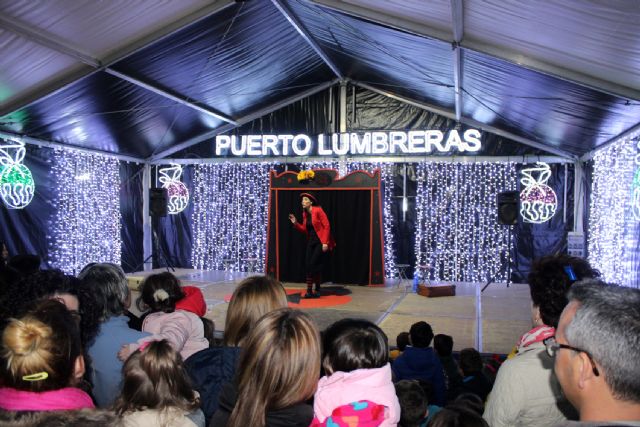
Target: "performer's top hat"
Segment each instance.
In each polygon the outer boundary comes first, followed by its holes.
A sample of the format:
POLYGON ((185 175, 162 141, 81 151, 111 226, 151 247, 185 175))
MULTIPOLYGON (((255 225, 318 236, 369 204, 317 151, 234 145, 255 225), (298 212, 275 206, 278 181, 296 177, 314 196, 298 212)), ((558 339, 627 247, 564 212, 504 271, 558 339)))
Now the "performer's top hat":
POLYGON ((305 192, 300 194, 300 198, 306 197, 311 201, 313 205, 317 205, 318 203, 318 202, 314 195, 310 193, 305 192))

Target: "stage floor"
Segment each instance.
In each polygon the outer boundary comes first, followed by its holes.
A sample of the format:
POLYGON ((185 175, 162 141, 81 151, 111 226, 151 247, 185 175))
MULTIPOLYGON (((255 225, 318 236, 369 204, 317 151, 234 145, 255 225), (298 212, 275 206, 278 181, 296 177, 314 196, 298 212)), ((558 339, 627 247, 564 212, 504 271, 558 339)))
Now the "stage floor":
MULTIPOLYGON (((473 346, 483 353, 508 353, 522 334, 530 329, 531 321, 530 298, 528 286, 521 284, 512 284, 509 288, 503 283, 493 283, 481 294, 482 283, 456 283, 456 297, 426 298, 411 292, 411 282, 392 279, 383 287, 372 287, 349 285, 343 287, 351 292, 349 302, 326 307, 304 308, 304 300, 301 305, 292 305, 312 315, 321 330, 341 318, 354 317, 367 319, 379 325, 388 336, 390 345, 395 345, 395 338, 400 332, 408 331, 412 323, 423 320, 432 325, 435 334, 442 333, 453 336, 455 350, 473 346)), ((217 332, 224 330, 227 302, 235 287, 248 274, 186 269, 177 269, 175 273, 184 284, 197 286, 202 290, 208 306, 207 317, 214 321, 217 332)), ((307 286, 301 283, 283 283, 290 293, 298 289, 303 293, 307 286)), ((127 276, 140 277, 152 272, 137 272, 127 276)), ((165 271, 158 269, 153 272, 165 271)), ((134 290, 134 299, 137 294, 134 290)))

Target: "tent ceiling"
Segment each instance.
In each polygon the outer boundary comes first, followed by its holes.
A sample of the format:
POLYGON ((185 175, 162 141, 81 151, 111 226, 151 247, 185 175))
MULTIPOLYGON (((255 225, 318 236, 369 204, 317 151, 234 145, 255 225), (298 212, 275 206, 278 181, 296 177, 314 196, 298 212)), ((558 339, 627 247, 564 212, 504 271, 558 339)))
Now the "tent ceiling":
POLYGON ((155 0, 99 2, 88 0, 0 1, 0 130, 70 145, 145 158, 204 140, 202 136, 229 129, 245 119, 334 79, 337 75, 452 116, 512 135, 515 140, 540 144, 578 156, 599 146, 640 122, 640 33, 636 30, 640 17, 640 5, 632 0, 593 1, 403 0, 254 0, 245 2, 165 1, 155 0), (460 7, 462 19, 454 18, 451 10, 460 7))

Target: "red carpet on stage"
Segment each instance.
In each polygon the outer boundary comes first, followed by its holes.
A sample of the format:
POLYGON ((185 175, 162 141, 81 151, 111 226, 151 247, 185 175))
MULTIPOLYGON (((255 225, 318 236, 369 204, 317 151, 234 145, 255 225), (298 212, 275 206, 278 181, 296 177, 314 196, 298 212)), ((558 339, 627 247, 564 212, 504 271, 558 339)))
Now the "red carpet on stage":
MULTIPOLYGON (((289 307, 298 309, 313 308, 321 308, 341 305, 349 303, 352 299, 350 295, 338 295, 332 294, 328 295, 324 295, 319 298, 307 299, 301 297, 306 293, 306 289, 297 289, 287 288, 286 291, 288 295, 293 296, 296 294, 300 294, 299 304, 291 301, 292 299, 297 301, 297 298, 289 298, 289 307)), ((225 295, 224 300, 228 303, 231 299, 231 295, 225 295)))

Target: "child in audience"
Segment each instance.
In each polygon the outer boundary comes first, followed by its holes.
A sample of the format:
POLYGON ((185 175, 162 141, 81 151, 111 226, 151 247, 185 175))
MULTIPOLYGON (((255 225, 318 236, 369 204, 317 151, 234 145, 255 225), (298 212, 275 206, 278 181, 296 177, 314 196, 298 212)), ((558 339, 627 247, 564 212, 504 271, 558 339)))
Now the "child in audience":
POLYGON ((236 381, 224 385, 220 397, 218 409, 210 420, 209 427, 308 427, 313 418, 313 408, 304 402, 312 397, 315 390, 320 369, 320 342, 318 330, 309 316, 299 311, 284 308, 272 311, 265 315, 256 323, 243 343, 236 381))
POLYGON ((0 408, 7 410, 20 412, 72 410, 86 408, 94 408, 93 401, 87 393, 76 387, 82 378, 85 369, 78 327, 73 317, 63 304, 55 300, 45 300, 37 305, 35 309, 19 319, 12 319, 5 328, 2 338, 2 368, 0 395, 0 408))
POLYGON ((384 410, 381 414, 381 426, 396 426, 400 419, 400 407, 392 380, 392 374, 388 358, 389 353, 387 338, 381 329, 369 321, 357 319, 343 319, 330 326, 323 334, 323 356, 322 365, 327 375, 320 379, 314 401, 314 411, 317 422, 322 423, 339 408, 354 404, 384 406, 384 410))
POLYGON ((401 332, 396 339, 396 347, 390 351, 389 357, 391 361, 395 360, 405 349, 410 343, 409 336, 409 332, 401 332))
POLYGON ((152 340, 166 339, 181 356, 185 361, 190 355, 209 347, 209 343, 205 337, 203 323, 196 313, 186 310, 177 308, 176 303, 184 298, 184 293, 177 278, 168 272, 147 276, 142 285, 142 300, 150 309, 151 313, 145 317, 141 331, 153 334, 152 337, 143 338, 136 343, 123 346, 118 355, 120 359, 124 360, 144 342, 152 340))
POLYGON ((125 426, 139 426, 204 427, 206 423, 203 413, 199 408, 199 399, 197 394, 193 389, 185 370, 181 356, 167 340, 145 342, 126 361, 123 368, 124 379, 122 391, 114 406, 115 412, 123 417, 125 426))
POLYGON ((452 395, 454 398, 464 393, 473 393, 480 397, 483 402, 485 401, 492 388, 490 381, 486 378, 482 372, 483 366, 483 362, 480 353, 473 348, 465 348, 460 353, 460 364, 461 370, 464 376, 462 383, 458 388, 453 391, 452 395))
POLYGON ((447 391, 447 397, 448 399, 452 398, 453 392, 461 386, 462 382, 462 376, 460 373, 460 369, 452 354, 453 346, 453 339, 451 336, 443 334, 436 334, 433 340, 433 345, 442 365, 445 378, 445 384, 447 391))
POLYGON ((401 409, 401 416, 399 425, 403 427, 420 427, 429 414, 428 409, 428 403, 427 396, 417 380, 402 380, 394 384, 401 409))

